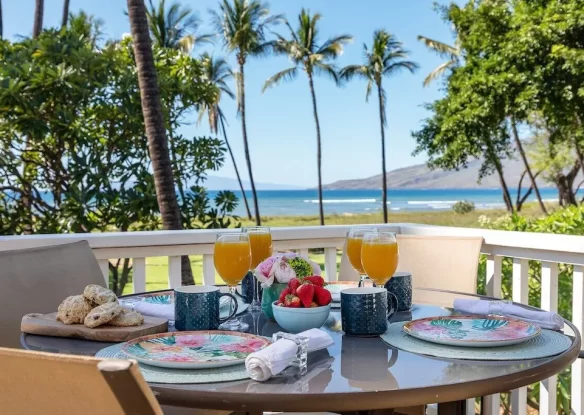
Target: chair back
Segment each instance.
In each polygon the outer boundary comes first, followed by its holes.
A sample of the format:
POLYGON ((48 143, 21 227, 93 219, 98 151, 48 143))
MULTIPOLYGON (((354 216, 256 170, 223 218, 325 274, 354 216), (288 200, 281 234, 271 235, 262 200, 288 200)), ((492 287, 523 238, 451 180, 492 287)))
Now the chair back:
POLYGON ((142 376, 136 362, 128 360, 102 360, 90 357, 85 357, 0 348, 0 413, 15 415, 43 414, 48 415, 78 414, 93 415, 162 415, 162 411, 148 385, 142 376))
POLYGON ((0 252, 0 323, 0 346, 11 347, 20 347, 20 326, 22 317, 29 313, 47 313, 56 312, 59 305, 67 296, 82 294, 85 287, 90 284, 105 285, 104 277, 87 241, 82 241, 75 243, 29 249, 4 251, 0 252))
MULTIPOLYGON (((413 235, 406 235, 398 234, 399 258, 397 271, 410 272, 412 276, 412 283, 414 288, 429 288, 454 291, 471 294, 475 294, 477 286, 477 275, 480 251, 483 241, 482 237, 435 236, 413 235)), ((455 296, 414 290, 413 302, 447 306, 451 307, 455 296)), ((338 280, 347 280, 352 281, 359 280, 359 275, 351 266, 347 256, 343 253, 338 280)))

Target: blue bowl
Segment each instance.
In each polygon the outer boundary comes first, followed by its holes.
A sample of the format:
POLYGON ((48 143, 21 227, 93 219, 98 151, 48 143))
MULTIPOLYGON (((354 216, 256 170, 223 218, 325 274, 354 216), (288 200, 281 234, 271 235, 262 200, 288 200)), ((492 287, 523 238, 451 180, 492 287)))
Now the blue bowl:
POLYGON ((314 328, 319 328, 325 323, 328 318, 330 313, 331 305, 311 308, 293 308, 278 306, 273 301, 272 308, 275 320, 283 329, 291 333, 299 333, 314 328))

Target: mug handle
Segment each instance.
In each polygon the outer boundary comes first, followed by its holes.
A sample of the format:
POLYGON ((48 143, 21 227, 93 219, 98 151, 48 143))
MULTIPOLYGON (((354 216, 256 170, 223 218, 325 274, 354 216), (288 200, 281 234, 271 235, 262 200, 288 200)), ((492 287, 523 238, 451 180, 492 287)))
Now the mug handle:
POLYGON ((233 311, 228 317, 221 319, 220 317, 219 322, 222 323, 232 318, 236 315, 238 308, 238 302, 236 298, 232 294, 228 293, 223 293, 218 297, 220 298, 224 296, 229 296, 235 304, 235 306, 233 311))
POLYGON ((398 300, 396 296, 392 293, 388 291, 387 293, 388 303, 388 309, 387 316, 388 320, 391 316, 397 312, 398 306, 398 300))

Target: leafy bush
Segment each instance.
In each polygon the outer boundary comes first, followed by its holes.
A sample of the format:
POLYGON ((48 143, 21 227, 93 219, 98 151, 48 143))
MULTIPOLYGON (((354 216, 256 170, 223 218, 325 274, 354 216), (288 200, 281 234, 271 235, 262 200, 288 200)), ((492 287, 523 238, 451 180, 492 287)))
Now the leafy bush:
MULTIPOLYGON (((531 219, 518 215, 504 216, 493 221, 484 216, 479 218, 479 224, 484 228, 510 231, 533 232, 575 235, 584 235, 584 206, 571 206, 556 211, 546 217, 531 219)), ((559 264, 558 289, 558 312, 562 317, 571 320, 572 316, 572 278, 573 266, 569 264, 559 264)), ((541 303, 541 263, 537 261, 529 261, 529 304, 538 307, 541 303)), ((558 390, 557 394, 558 410, 560 414, 570 414, 570 369, 558 375, 558 390)), ((502 264, 502 297, 506 299, 512 299, 512 258, 504 258, 502 264)), ((486 257, 481 257, 479 269, 479 280, 478 293, 486 294, 485 278, 486 274, 486 257)), ((530 406, 535 408, 539 393, 539 383, 529 387, 528 399, 530 406)), ((509 410, 508 397, 504 397, 502 404, 509 410)))
POLYGON ((475 210, 475 206, 473 202, 464 200, 463 201, 459 201, 454 204, 452 208, 453 211, 458 214, 466 214, 474 211, 475 210))

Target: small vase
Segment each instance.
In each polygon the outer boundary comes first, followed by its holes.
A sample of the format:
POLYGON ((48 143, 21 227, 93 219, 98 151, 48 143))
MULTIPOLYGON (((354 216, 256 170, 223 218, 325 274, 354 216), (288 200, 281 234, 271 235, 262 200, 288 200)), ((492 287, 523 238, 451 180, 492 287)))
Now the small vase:
POLYGON ((287 284, 275 283, 269 287, 263 288, 262 301, 262 310, 269 319, 274 320, 274 317, 272 307, 272 303, 278 300, 280 295, 285 288, 287 288, 287 284))

